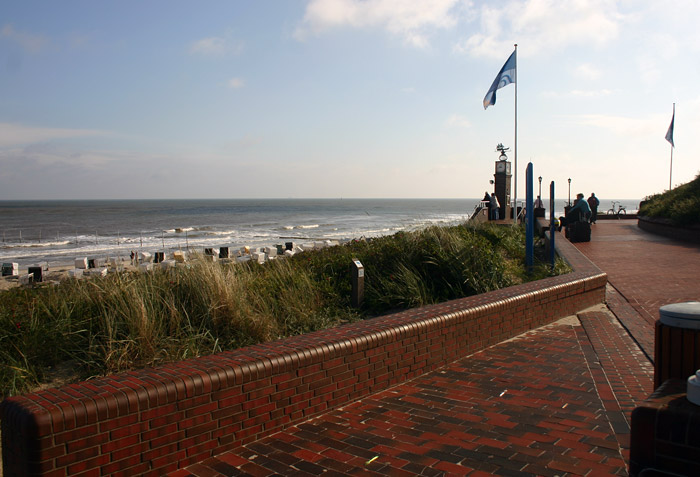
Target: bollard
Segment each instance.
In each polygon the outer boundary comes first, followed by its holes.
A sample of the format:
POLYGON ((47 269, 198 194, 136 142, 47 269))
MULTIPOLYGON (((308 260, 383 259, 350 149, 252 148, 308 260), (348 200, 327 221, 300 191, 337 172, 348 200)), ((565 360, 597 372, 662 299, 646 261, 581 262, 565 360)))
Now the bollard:
POLYGON ((362 305, 364 298, 364 267, 358 259, 353 259, 351 265, 351 305, 357 308, 362 305))

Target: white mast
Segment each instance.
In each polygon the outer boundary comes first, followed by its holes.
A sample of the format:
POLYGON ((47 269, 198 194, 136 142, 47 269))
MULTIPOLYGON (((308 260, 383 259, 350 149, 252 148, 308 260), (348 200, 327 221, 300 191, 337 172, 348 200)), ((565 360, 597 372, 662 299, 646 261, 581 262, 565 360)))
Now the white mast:
POLYGON ((517 44, 515 44, 516 63, 515 74, 515 89, 514 128, 514 170, 515 168, 514 177, 514 191, 513 195, 514 209, 513 215, 514 217, 514 224, 517 224, 517 218, 518 214, 517 205, 517 196, 518 174, 517 151, 518 150, 517 143, 517 87, 518 89, 517 72, 518 69, 517 64, 517 44))

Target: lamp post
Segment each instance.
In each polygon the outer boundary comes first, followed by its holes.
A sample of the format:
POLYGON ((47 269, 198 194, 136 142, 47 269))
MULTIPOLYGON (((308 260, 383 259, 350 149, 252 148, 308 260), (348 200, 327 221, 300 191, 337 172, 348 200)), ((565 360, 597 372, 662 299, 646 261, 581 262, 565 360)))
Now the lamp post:
POLYGON ((538 197, 542 198, 541 197, 541 192, 542 178, 543 180, 542 176, 540 176, 538 177, 539 185, 539 190, 538 197))
POLYGON ((571 186, 571 178, 569 178, 568 181, 569 186, 568 187, 568 205, 571 206, 571 192, 570 194, 571 186))

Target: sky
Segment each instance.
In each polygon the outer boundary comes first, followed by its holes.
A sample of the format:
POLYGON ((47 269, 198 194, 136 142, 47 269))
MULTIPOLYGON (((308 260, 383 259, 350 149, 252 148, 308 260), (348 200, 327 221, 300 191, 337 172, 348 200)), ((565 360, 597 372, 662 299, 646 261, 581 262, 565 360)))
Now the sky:
POLYGON ((695 155, 700 148, 700 28, 700 3, 695 0, 473 0, 338 0, 230 1, 55 1, 22 0, 0 4, 0 200, 39 199, 263 198, 476 198, 492 188, 497 143, 510 147, 509 158, 514 161, 517 118, 517 196, 525 197, 525 165, 533 163, 534 178, 543 177, 543 197, 553 180, 558 199, 577 192, 602 198, 640 199, 694 179, 700 170, 695 155), (482 99, 517 43, 517 117, 515 84, 497 90, 497 103, 484 111, 482 99), (675 105, 674 150, 665 138, 675 105))

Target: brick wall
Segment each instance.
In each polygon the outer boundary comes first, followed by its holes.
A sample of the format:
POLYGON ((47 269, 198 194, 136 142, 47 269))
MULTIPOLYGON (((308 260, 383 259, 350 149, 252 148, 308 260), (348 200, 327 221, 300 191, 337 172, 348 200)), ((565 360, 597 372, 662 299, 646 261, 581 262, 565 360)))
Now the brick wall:
POLYGON ((1 404, 3 460, 5 475, 77 476, 84 475, 161 475, 280 430, 285 427, 438 368, 454 360, 604 301, 607 277, 567 241, 560 238, 556 249, 576 269, 573 273, 475 296, 368 320, 362 322, 220 354, 116 375, 7 399, 1 404))
POLYGON ((696 225, 684 227, 672 225, 668 220, 640 216, 638 219, 638 227, 641 229, 654 234, 672 238, 678 240, 694 243, 700 243, 700 226, 696 225))

